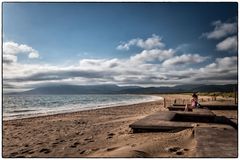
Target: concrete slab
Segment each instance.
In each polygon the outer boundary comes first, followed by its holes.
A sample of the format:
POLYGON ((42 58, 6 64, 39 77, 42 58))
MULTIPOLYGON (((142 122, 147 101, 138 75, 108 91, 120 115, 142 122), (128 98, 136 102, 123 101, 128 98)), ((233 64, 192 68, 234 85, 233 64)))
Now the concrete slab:
POLYGON ((213 122, 214 120, 215 115, 210 111, 206 111, 202 109, 195 112, 187 112, 173 111, 165 111, 157 112, 144 118, 137 121, 130 125, 129 126, 135 132, 142 130, 157 130, 161 131, 168 130, 181 129, 190 128, 194 126, 194 122, 213 122))
POLYGON ((235 123, 237 125, 238 124, 238 120, 236 119, 229 119, 233 122, 231 123, 235 123))
POLYGON ((150 120, 159 121, 170 121, 175 117, 176 113, 175 112, 163 111, 159 111, 161 112, 157 112, 148 116, 147 116, 142 119, 138 121, 142 121, 140 122, 144 121, 152 121, 150 120))
POLYGON ((207 109, 193 109, 193 111, 192 112, 178 111, 171 111, 175 113, 176 113, 176 114, 172 120, 173 121, 191 122, 202 122, 209 123, 214 122, 215 118, 215 114, 209 110, 207 109))
POLYGON ((200 106, 205 107, 211 110, 238 110, 238 105, 216 105, 212 104, 214 105, 204 104, 200 106))
POLYGON ((226 124, 231 126, 236 129, 238 129, 238 126, 236 118, 234 121, 234 119, 230 119, 224 116, 216 116, 214 120, 214 123, 222 124, 226 124))
POLYGON ((184 111, 185 109, 185 105, 184 105, 179 106, 181 105, 177 106, 170 105, 172 106, 167 107, 169 111, 184 111))
POLYGON ((187 104, 181 104, 173 103, 172 106, 185 106, 187 104))
POLYGON ((194 129, 194 135, 196 142, 196 157, 213 157, 218 158, 216 157, 227 158, 237 158, 238 154, 237 135, 237 130, 236 130, 232 128, 219 128, 201 127, 197 127, 195 128, 194 129))
POLYGON ((141 121, 137 121, 130 125, 128 126, 132 129, 134 133, 138 132, 147 131, 168 131, 172 130, 181 129, 194 128, 193 123, 189 122, 180 122, 168 121, 160 120, 162 121, 155 120, 147 121, 139 120, 141 121))
MULTIPOLYGON (((210 104, 212 105, 208 104, 202 104, 201 105, 203 108, 207 108, 211 110, 236 110, 238 109, 238 105, 218 105, 210 104)), ((167 108, 171 111, 183 111, 185 108, 185 104, 173 104, 167 108)))

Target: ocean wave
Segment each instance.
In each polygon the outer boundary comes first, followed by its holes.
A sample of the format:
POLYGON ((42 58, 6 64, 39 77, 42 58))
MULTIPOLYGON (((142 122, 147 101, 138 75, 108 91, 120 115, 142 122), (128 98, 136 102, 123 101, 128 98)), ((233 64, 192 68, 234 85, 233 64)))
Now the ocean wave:
POLYGON ((57 114, 62 113, 66 113, 79 111, 88 110, 100 108, 104 108, 117 106, 130 105, 139 103, 155 101, 163 99, 159 96, 147 95, 136 95, 123 94, 119 95, 56 95, 26 96, 3 96, 3 120, 20 119, 30 117, 35 117, 39 116, 57 114))

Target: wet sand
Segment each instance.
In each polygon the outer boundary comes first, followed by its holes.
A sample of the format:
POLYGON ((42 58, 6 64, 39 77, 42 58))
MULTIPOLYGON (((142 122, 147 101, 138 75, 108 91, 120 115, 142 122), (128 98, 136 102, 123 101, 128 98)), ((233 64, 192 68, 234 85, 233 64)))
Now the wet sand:
MULTIPOLYGON (((131 130, 128 126, 135 121, 157 111, 166 110, 163 105, 163 101, 152 102, 123 106, 105 108, 71 113, 61 114, 16 120, 3 121, 3 156, 6 157, 195 157, 195 149, 196 143, 193 136, 193 129, 188 129, 177 132, 164 132, 142 133, 133 134, 131 130)), ((167 106, 175 100, 180 103, 185 98, 185 102, 190 99, 190 95, 180 95, 175 94, 171 95, 159 95, 166 98, 167 106)), ((201 102, 210 104, 221 103, 233 104, 233 99, 224 99, 220 101, 210 101, 211 97, 200 97, 201 102)), ((237 111, 215 111, 213 113, 237 119, 237 111)))

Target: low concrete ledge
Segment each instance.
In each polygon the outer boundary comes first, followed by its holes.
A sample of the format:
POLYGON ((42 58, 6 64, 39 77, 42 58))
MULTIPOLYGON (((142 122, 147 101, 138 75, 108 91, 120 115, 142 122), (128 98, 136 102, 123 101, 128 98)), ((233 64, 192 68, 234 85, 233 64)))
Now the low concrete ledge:
POLYGON ((213 105, 205 104, 200 106, 205 107, 211 110, 238 110, 238 105, 213 105))
POLYGON ((185 109, 185 105, 180 105, 176 106, 170 105, 172 106, 167 107, 169 111, 184 111, 185 109))
POLYGON ((215 114, 210 111, 211 110, 205 109, 193 109, 193 111, 191 112, 175 111, 171 111, 177 114, 175 116, 172 120, 173 121, 190 122, 198 122, 213 123, 215 119, 215 114))
POLYGON ((193 128, 195 126, 190 122, 182 122, 166 121, 162 121, 164 120, 158 121, 153 120, 149 121, 139 121, 135 122, 129 126, 133 131, 134 133, 148 131, 168 131, 172 130, 181 129, 193 128))
MULTIPOLYGON (((202 109, 203 108, 207 108, 211 110, 238 110, 238 105, 216 105, 212 104, 214 105, 206 104, 201 104, 202 109)), ((185 104, 173 104, 167 108, 171 111, 183 111, 185 108, 185 104)))
POLYGON ((196 122, 214 122, 214 120, 215 114, 214 114, 210 111, 205 111, 205 109, 200 109, 195 112, 181 112, 163 111, 155 113, 146 117, 135 122, 128 126, 135 132, 142 130, 157 130, 162 131, 167 130, 182 129, 189 128, 193 127, 195 121, 196 122))
POLYGON ((237 142, 238 140, 237 135, 237 131, 232 128, 219 128, 201 127, 198 127, 194 128, 194 137, 197 143, 196 146, 196 157, 213 157, 218 158, 216 157, 227 158, 237 158, 238 154, 238 147, 237 142))

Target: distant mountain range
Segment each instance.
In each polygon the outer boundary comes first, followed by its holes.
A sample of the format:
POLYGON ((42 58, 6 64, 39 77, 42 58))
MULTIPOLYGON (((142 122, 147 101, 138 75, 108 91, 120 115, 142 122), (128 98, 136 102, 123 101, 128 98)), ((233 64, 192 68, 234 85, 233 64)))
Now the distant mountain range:
POLYGON ((88 85, 84 86, 80 85, 57 85, 42 87, 37 88, 27 91, 15 93, 7 93, 10 94, 32 94, 30 95, 37 94, 146 94, 167 93, 176 93, 197 92, 231 92, 234 90, 234 86, 237 90, 238 85, 236 84, 229 84, 225 85, 180 85, 172 87, 149 87, 127 86, 122 87, 124 86, 110 85, 88 85))

